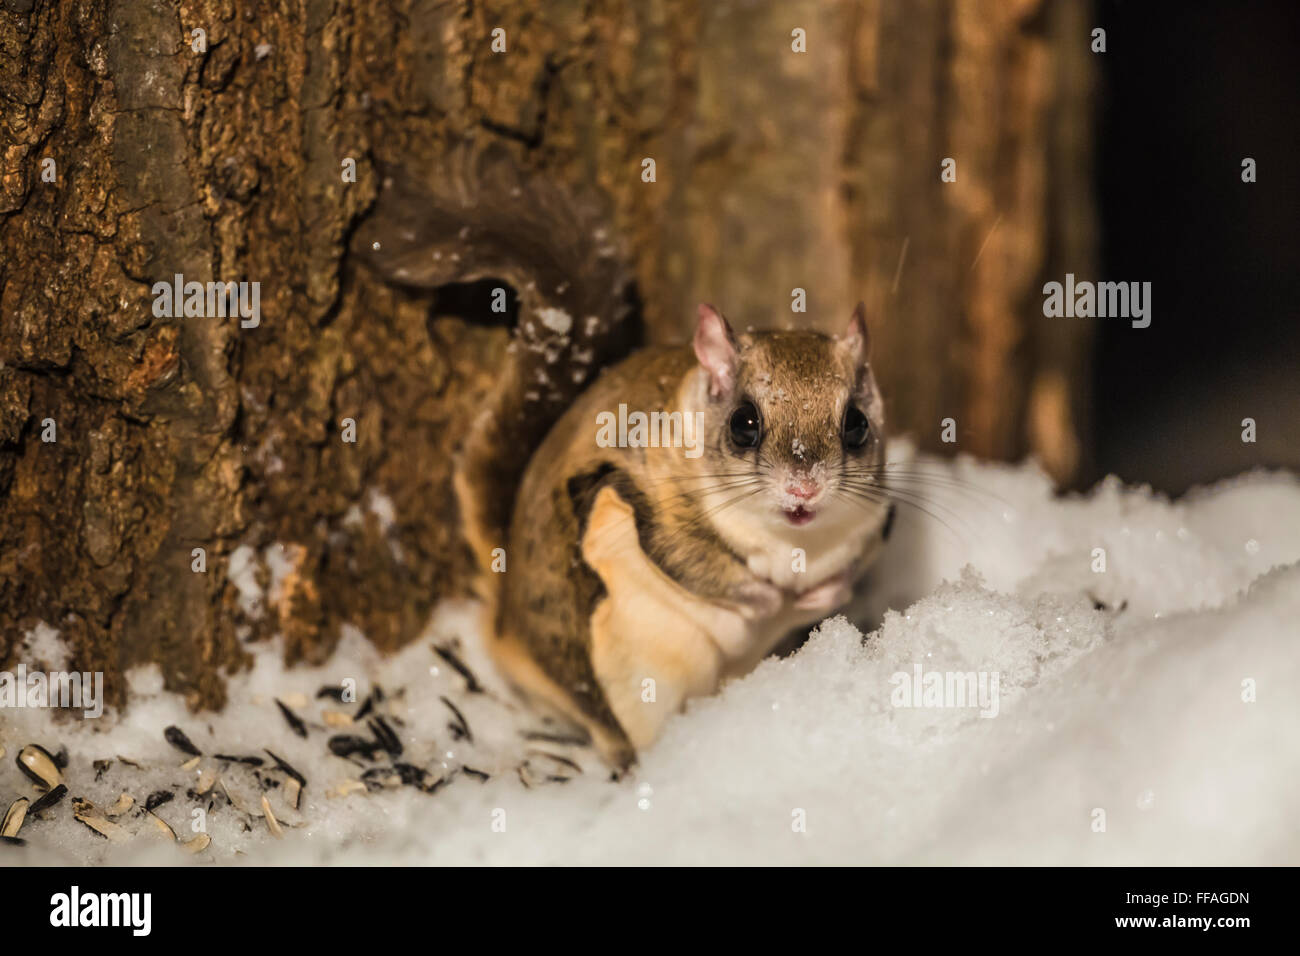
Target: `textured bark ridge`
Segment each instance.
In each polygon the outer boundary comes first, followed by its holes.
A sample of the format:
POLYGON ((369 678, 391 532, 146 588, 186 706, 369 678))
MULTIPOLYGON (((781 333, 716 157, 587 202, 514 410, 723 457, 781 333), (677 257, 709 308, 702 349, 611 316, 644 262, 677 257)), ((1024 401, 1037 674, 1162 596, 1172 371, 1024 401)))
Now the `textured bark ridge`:
POLYGON ((840 327, 857 298, 867 299, 891 422, 939 448, 939 419, 956 418, 960 449, 1005 458, 1037 450, 1063 479, 1078 459, 1086 326, 1044 326, 1036 302, 1044 273, 1087 272, 1091 241, 1086 131, 1090 76, 1084 15, 1075 4, 847 2, 696 3, 679 0, 364 2, 357 0, 110 0, 106 3, 0 0, 0 667, 25 659, 24 634, 43 621, 71 642, 73 666, 104 671, 112 703, 125 700, 124 669, 151 661, 198 707, 223 703, 223 673, 244 663, 242 643, 283 633, 291 658, 323 659, 348 623, 386 649, 415 638, 438 598, 464 592, 471 569, 451 486, 451 462, 480 411, 504 405, 498 382, 514 320, 523 342, 553 308, 579 322, 593 314, 595 366, 643 338, 681 340, 700 298, 718 303, 738 324, 840 327), (156 317, 151 286, 179 274, 189 281, 260 282, 260 325, 242 329, 237 318, 156 317), (491 288, 511 288, 510 322, 486 308, 491 288), (958 160, 957 182, 939 182, 942 158, 958 160), (793 289, 806 290, 808 312, 790 312, 793 289), (804 30, 808 53, 792 51, 793 30, 804 30))

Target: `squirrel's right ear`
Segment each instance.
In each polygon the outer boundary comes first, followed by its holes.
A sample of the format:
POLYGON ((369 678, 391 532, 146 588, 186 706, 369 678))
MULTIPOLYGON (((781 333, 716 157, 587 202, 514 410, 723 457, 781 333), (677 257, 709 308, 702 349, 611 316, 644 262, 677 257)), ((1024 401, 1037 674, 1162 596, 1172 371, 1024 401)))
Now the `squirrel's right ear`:
POLYGON ((730 326, 722 315, 709 304, 700 304, 698 308, 698 320, 693 343, 696 357, 709 376, 709 389, 711 397, 720 397, 730 393, 735 384, 737 361, 736 342, 730 326))
POLYGON ((840 346, 849 356, 855 369, 867 367, 869 354, 869 337, 866 319, 866 311, 864 302, 859 302, 854 310, 844 334, 839 339, 840 346))

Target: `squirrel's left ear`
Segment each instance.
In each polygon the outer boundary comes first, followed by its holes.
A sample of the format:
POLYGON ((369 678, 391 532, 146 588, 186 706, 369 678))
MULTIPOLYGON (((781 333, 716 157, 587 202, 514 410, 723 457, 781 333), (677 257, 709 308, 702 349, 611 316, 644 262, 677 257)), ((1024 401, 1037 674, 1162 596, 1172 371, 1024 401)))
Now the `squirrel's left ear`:
POLYGON ((845 332, 838 340, 838 346, 849 358, 855 377, 854 394, 858 396, 869 419, 878 426, 883 419, 883 403, 869 363, 870 341, 865 316, 865 305, 860 301, 854 310, 845 332))
POLYGON ((738 359, 735 339, 727 320, 709 304, 700 304, 698 308, 698 321, 693 343, 697 359, 708 375, 710 397, 717 398, 728 395, 734 386, 738 359))

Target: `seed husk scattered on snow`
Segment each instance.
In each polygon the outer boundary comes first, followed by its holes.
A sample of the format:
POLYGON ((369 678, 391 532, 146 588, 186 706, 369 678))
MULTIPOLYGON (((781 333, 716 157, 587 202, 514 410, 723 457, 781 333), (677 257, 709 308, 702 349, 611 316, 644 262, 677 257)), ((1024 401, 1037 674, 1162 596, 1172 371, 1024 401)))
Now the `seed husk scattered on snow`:
POLYGON ((394 763, 394 770, 398 772, 404 784, 416 786, 420 790, 426 793, 434 793, 447 782, 447 778, 443 776, 436 776, 427 770, 408 763, 394 763))
POLYGON ((369 728, 382 748, 394 757, 401 756, 403 749, 402 744, 389 724, 381 717, 377 717, 368 722, 369 728))
POLYGON ((304 722, 287 706, 282 701, 277 698, 275 702, 280 711, 289 725, 292 732, 304 739, 308 737, 308 730, 304 722))
POLYGON ((224 780, 219 778, 218 782, 226 798, 235 809, 247 815, 253 815, 251 811, 230 791, 224 780))
POLYGON ((360 792, 364 792, 368 790, 367 786, 360 780, 350 778, 339 782, 335 787, 329 788, 326 792, 327 797, 334 798, 344 797, 351 793, 360 792))
POLYGON ((0 824, 0 836, 9 837, 17 837, 27 815, 30 802, 27 797, 20 797, 9 806, 0 824))
POLYGON ((362 775, 362 780, 368 788, 373 791, 384 789, 395 789, 401 786, 403 782, 401 774, 391 767, 376 767, 365 771, 362 775))
POLYGON ((66 785, 61 784, 40 796, 31 806, 28 811, 29 815, 34 815, 52 807, 61 801, 68 792, 66 785))
POLYGON ((134 799, 129 793, 123 792, 118 798, 112 806, 105 811, 106 815, 110 817, 115 817, 127 812, 134 804, 134 799))
POLYGON ((129 833, 122 827, 108 820, 92 803, 75 797, 73 802, 74 818, 98 834, 114 843, 126 843, 130 837, 129 833))
POLYGON ((261 767, 264 763, 263 758, 256 756, 247 756, 223 754, 215 754, 216 759, 231 762, 244 764, 255 767, 261 767))
POLYGON ((27 777, 43 789, 48 790, 54 789, 62 782, 61 773, 55 759, 43 748, 35 744, 29 744, 21 749, 16 758, 17 765, 27 777))
POLYGON ((538 749, 529 750, 530 755, 547 758, 578 773, 583 773, 582 767, 575 761, 565 756, 551 752, 538 749))
POLYGON ((204 769, 200 775, 196 788, 197 795, 204 795, 210 791, 216 782, 216 773, 210 769, 204 769))
MULTIPOLYGON (((363 778, 342 779, 325 792, 331 798, 410 785, 429 795, 454 782, 458 772, 485 782, 493 775, 473 767, 433 763, 437 770, 399 760, 405 750, 401 736, 410 730, 400 716, 403 688, 390 699, 381 686, 373 685, 351 715, 342 709, 322 708, 315 720, 299 708, 311 705, 305 694, 270 697, 293 733, 305 739, 323 723, 328 728, 354 728, 361 733, 340 733, 328 737, 329 752, 351 760, 363 778)), ((307 778, 275 753, 266 749, 269 760, 254 755, 216 754, 207 758, 182 729, 174 725, 163 730, 166 741, 189 758, 181 767, 195 773, 194 789, 180 788, 187 799, 210 809, 228 804, 244 816, 235 818, 246 832, 256 832, 255 817, 261 814, 272 837, 282 839, 287 828, 307 825, 300 811, 307 778), (251 779, 235 779, 228 764, 247 766, 264 793, 258 795, 251 779), (232 792, 222 774, 238 784, 247 806, 232 792), (279 786, 280 810, 274 810, 268 795, 279 786), (252 802, 260 799, 260 811, 252 802)), ((66 748, 56 757, 34 743, 20 753, 19 766, 45 793, 11 807, 0 830, 4 836, 15 836, 27 815, 52 807, 69 794, 59 771, 68 764, 66 748)), ((79 798, 72 801, 74 819, 116 844, 133 838, 131 830, 106 818, 124 814, 136 804, 126 792, 106 812, 79 798)), ((540 749, 530 749, 518 773, 525 787, 547 781, 568 782, 568 773, 582 773, 582 768, 575 760, 540 749)), ((174 829, 154 811, 176 797, 176 791, 155 790, 142 802, 141 813, 147 813, 155 826, 189 853, 197 853, 213 845, 207 833, 183 843, 174 829)), ((439 696, 449 715, 447 726, 454 739, 474 744, 476 738, 456 698, 439 696)), ((433 648, 464 681, 469 693, 487 692, 453 646, 433 648)), ((520 731, 525 739, 554 744, 583 744, 583 740, 558 733, 520 731)), ((343 702, 344 688, 322 687, 315 697, 343 702)), ((93 761, 97 781, 111 769, 113 760, 93 761)), ((124 765, 144 770, 140 763, 117 756, 124 765)), ((413 736, 407 744, 419 751, 413 736)), ((23 843, 13 838, 5 843, 23 843)))
POLYGON ((434 645, 433 650, 466 681, 466 688, 469 693, 483 693, 483 687, 469 668, 461 661, 452 648, 434 645))
POLYGON ((375 685, 362 703, 357 712, 353 716, 354 721, 360 721, 374 710, 376 705, 385 701, 385 694, 380 686, 375 685))
POLYGON ((523 763, 517 767, 518 774, 525 785, 530 787, 537 784, 548 783, 568 783, 574 778, 569 774, 552 772, 548 773, 534 767, 531 760, 525 759, 523 763))
POLYGON ((201 756, 202 753, 179 727, 172 725, 165 729, 164 736, 168 743, 190 756, 201 756))
POLYGON ((278 768, 296 781, 300 786, 305 787, 307 784, 307 780, 302 774, 273 752, 266 750, 266 752, 274 761, 278 768))
POLYGON ((173 841, 177 841, 177 835, 170 825, 155 814, 149 811, 148 815, 157 828, 166 835, 173 841))
POLYGON ((267 797, 264 794, 261 798, 261 803, 262 811, 267 823, 268 828, 272 835, 278 839, 283 837, 283 832, 273 812, 267 797))
POLYGON ((206 833, 200 833, 190 840, 181 844, 182 849, 191 854, 200 852, 211 844, 211 837, 206 833))
POLYGON ((556 733, 534 730, 521 731, 521 736, 527 741, 542 742, 561 745, 585 746, 591 743, 589 739, 579 735, 556 733))
POLYGON ((367 759, 373 759, 375 754, 382 747, 377 743, 354 735, 335 735, 329 739, 328 744, 331 753, 340 757, 348 757, 359 753, 367 759))
POLYGON ((474 738, 468 724, 461 711, 445 696, 440 696, 441 702, 453 713, 455 720, 447 725, 456 740, 464 739, 472 745, 474 738))
POLYGON ((393 764, 393 770, 398 773, 403 784, 410 785, 417 785, 423 781, 428 775, 426 771, 421 768, 409 763, 403 762, 393 764))

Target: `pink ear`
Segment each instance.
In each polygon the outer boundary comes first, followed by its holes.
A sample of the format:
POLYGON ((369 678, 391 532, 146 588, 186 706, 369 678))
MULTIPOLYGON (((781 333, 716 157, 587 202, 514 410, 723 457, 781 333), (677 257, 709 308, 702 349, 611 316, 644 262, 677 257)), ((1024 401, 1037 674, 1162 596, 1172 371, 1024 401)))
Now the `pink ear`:
POLYGON ((865 317, 865 305, 859 301, 848 324, 846 331, 840 340, 841 346, 851 358, 854 368, 861 368, 867 364, 869 352, 869 340, 865 317))
POLYGON ((700 304, 698 308, 698 322, 694 337, 694 350, 698 360, 709 376, 711 397, 719 397, 729 394, 735 383, 737 357, 735 340, 731 329, 724 317, 710 305, 700 304))
POLYGON ((870 342, 865 319, 865 306, 860 301, 855 309, 844 334, 838 341, 839 348, 843 350, 851 361, 855 382, 853 390, 859 401, 864 402, 864 410, 874 425, 879 429, 884 421, 884 409, 879 389, 869 363, 870 342))

